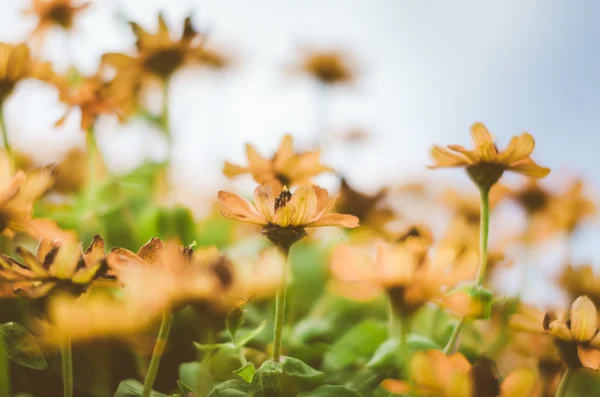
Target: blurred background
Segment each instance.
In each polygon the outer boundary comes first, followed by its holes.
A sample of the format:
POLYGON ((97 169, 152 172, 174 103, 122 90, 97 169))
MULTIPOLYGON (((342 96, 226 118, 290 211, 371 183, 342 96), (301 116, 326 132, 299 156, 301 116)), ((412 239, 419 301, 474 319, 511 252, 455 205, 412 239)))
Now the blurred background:
MULTIPOLYGON (((448 3, 383 0, 366 2, 357 0, 299 1, 100 0, 84 11, 72 31, 50 30, 41 49, 42 57, 52 61, 60 71, 72 64, 87 75, 95 73, 102 53, 133 50, 134 36, 126 21, 134 21, 154 32, 157 12, 162 10, 168 25, 177 32, 186 16, 191 14, 195 27, 209 32, 208 45, 230 56, 231 66, 221 70, 189 66, 178 72, 171 83, 172 181, 194 197, 213 197, 217 190, 231 185, 220 172, 224 160, 245 164, 244 143, 250 142, 266 155, 274 151, 285 132, 293 135, 300 150, 322 145, 324 163, 332 166, 359 188, 372 192, 382 186, 421 180, 454 181, 467 191, 474 190, 463 173, 426 171, 430 144, 469 144, 468 127, 475 121, 484 121, 503 147, 512 136, 526 130, 536 137, 535 159, 554 170, 547 184, 560 188, 575 175, 585 177, 592 185, 599 182, 595 147, 600 116, 597 110, 600 80, 596 78, 600 65, 596 45, 600 37, 596 18, 600 5, 592 1, 573 3, 511 0, 491 3, 464 1, 448 3), (352 83, 333 87, 325 94, 310 78, 293 70, 303 49, 343 50, 356 77, 352 83), (327 128, 328 140, 319 139, 321 128, 327 128)), ((6 104, 6 122, 15 147, 32 155, 40 164, 58 160, 74 145, 85 146, 76 115, 59 129, 53 124, 64 112, 54 88, 37 81, 25 81, 6 104)), ((152 124, 140 118, 121 126, 114 118, 102 118, 97 130, 103 156, 114 173, 130 171, 147 159, 164 159, 168 146, 152 124)), ((23 42, 38 20, 20 12, 30 4, 25 0, 0 0, 0 41, 23 42)), ((593 260, 599 253, 595 237, 598 230, 593 224, 578 234, 573 252, 576 261, 593 260)), ((537 268, 551 276, 562 247, 551 242, 532 259, 545 265, 537 268)), ((558 293, 539 276, 540 285, 531 291, 529 299, 544 302, 547 295, 558 293)), ((506 228, 521 221, 517 216, 504 219, 506 228)), ((327 186, 335 186, 333 175, 320 181, 327 186)), ((512 275, 508 273, 506 288, 510 289, 512 275)))

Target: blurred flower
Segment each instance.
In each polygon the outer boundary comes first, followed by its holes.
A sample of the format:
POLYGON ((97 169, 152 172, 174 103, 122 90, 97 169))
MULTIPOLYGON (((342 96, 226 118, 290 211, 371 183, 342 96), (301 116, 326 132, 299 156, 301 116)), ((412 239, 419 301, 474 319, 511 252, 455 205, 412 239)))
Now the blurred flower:
POLYGON ((378 242, 374 259, 366 249, 340 244, 334 248, 331 255, 330 269, 336 280, 354 287, 348 289, 349 297, 362 300, 371 299, 381 292, 386 292, 395 310, 402 316, 410 314, 426 303, 434 301, 443 304, 444 294, 450 288, 474 275, 477 265, 477 256, 473 254, 458 256, 453 249, 439 249, 431 259, 421 241, 414 240, 403 243, 390 244, 378 242))
POLYGON ((576 179, 566 193, 558 196, 550 202, 548 210, 553 222, 553 225, 560 230, 563 230, 570 235, 574 233, 582 223, 596 213, 596 205, 594 201, 584 195, 584 185, 582 179, 576 179))
POLYGON ((521 305, 518 313, 512 316, 510 320, 510 326, 517 330, 538 333, 547 333, 551 335, 560 351, 562 357, 568 367, 576 369, 582 366, 595 370, 600 369, 600 337, 597 326, 598 317, 594 303, 586 296, 579 296, 572 305, 569 314, 564 313, 544 313, 532 307, 521 305))
MULTIPOLYGON (((450 356, 435 350, 415 352, 410 364, 412 377, 419 395, 446 397, 532 397, 538 395, 538 372, 530 365, 523 365, 512 372, 500 383, 493 363, 486 359, 480 359, 472 365, 464 356, 458 353, 450 356)), ((404 394, 410 392, 410 386, 407 382, 390 379, 383 380, 382 387, 391 393, 404 394)))
POLYGON ((73 296, 77 296, 85 292, 91 283, 105 271, 104 252, 104 240, 96 234, 93 241, 83 255, 75 233, 59 231, 60 235, 55 240, 48 236, 43 238, 35 255, 23 247, 17 247, 17 252, 22 259, 22 263, 2 254, 0 261, 0 278, 7 282, 11 282, 15 291, 32 299, 40 298, 51 294, 67 294, 73 296))
POLYGON ((248 167, 235 165, 229 162, 225 162, 223 172, 229 179, 244 174, 250 174, 256 182, 260 184, 271 183, 277 183, 283 186, 291 187, 290 186, 310 184, 310 179, 324 172, 332 171, 332 169, 320 163, 320 150, 301 153, 294 153, 293 148, 293 138, 289 135, 285 135, 277 151, 271 159, 264 158, 258 153, 254 147, 249 144, 246 145, 246 152, 248 160, 248 167))
POLYGON ((424 225, 420 224, 413 224, 406 228, 397 235, 394 240, 399 243, 403 243, 414 240, 420 241, 425 249, 429 248, 433 243, 433 234, 430 228, 424 225))
MULTIPOLYGON (((57 85, 60 93, 60 99, 71 108, 79 108, 81 113, 81 131, 87 131, 93 127, 98 117, 103 114, 115 114, 122 122, 134 112, 136 104, 128 88, 131 83, 128 79, 117 77, 110 81, 105 81, 98 75, 85 78, 74 85, 70 84, 66 79, 62 79, 57 85)), ((65 120, 69 113, 66 113, 56 124, 61 125, 65 120)))
POLYGON ((77 148, 71 148, 66 154, 66 155, 62 161, 56 165, 56 181, 54 185, 53 190, 63 194, 66 194, 78 192, 85 186, 88 175, 88 160, 86 152, 77 148))
POLYGON ((546 176, 551 170, 535 163, 530 157, 535 145, 533 137, 529 133, 524 133, 517 137, 513 137, 505 150, 500 152, 495 145, 487 128, 482 123, 475 123, 471 128, 471 133, 475 146, 475 150, 468 150, 458 145, 450 145, 445 148, 434 146, 430 152, 435 164, 429 168, 464 167, 472 180, 481 189, 490 189, 500 178, 505 171, 513 171, 534 178, 541 178, 546 176))
MULTIPOLYGON (((446 206, 452 210, 454 215, 465 220, 467 224, 479 229, 480 217, 480 199, 478 194, 462 194, 454 189, 447 189, 442 196, 442 200, 446 206)), ((503 199, 507 197, 509 189, 503 185, 497 184, 490 190, 489 199, 489 203, 490 211, 493 211, 503 199)))
POLYGON ((352 215, 332 213, 328 212, 335 205, 335 199, 330 199, 327 191, 316 186, 304 186, 297 189, 293 194, 286 189, 281 190, 276 186, 261 185, 256 188, 254 194, 254 204, 232 193, 220 191, 218 196, 222 214, 226 217, 244 222, 261 225, 263 234, 275 245, 282 248, 289 248, 293 243, 306 236, 305 227, 336 226, 351 228, 359 226, 358 218, 352 215))
POLYGON ((33 78, 46 81, 52 81, 55 76, 49 63, 43 63, 32 59, 30 55, 30 51, 26 44, 23 43, 16 45, 0 43, 0 106, 12 92, 18 82, 28 78, 33 78))
POLYGON ((24 13, 39 16, 39 21, 35 29, 32 33, 32 36, 42 36, 51 28, 57 26, 65 30, 71 30, 76 15, 88 7, 91 3, 86 3, 78 4, 72 0, 33 0, 31 7, 25 10, 24 13))
POLYGON ((528 216, 531 217, 541 212, 543 212, 547 209, 550 202, 553 198, 553 194, 541 186, 537 180, 533 179, 529 179, 521 188, 512 192, 511 196, 525 211, 528 216))
POLYGON ((575 267, 569 264, 564 267, 559 279, 559 282, 568 293, 572 300, 574 300, 578 297, 584 295, 588 296, 596 305, 600 305, 600 275, 595 275, 592 266, 588 265, 575 267))
POLYGON ((352 70, 349 67, 343 53, 339 51, 313 51, 304 53, 302 62, 300 67, 302 71, 315 79, 320 83, 325 85, 344 84, 351 83, 355 77, 352 70))
POLYGON ((373 195, 369 195, 355 190, 348 184, 345 178, 342 178, 339 197, 336 203, 335 210, 341 213, 354 215, 358 218, 361 225, 361 230, 367 228, 377 233, 386 234, 385 225, 394 218, 394 212, 388 207, 381 204, 387 196, 387 189, 383 188, 373 195))
POLYGON ((10 161, 5 152, 0 151, 0 232, 7 237, 12 237, 17 232, 30 232, 31 220, 33 213, 33 205, 36 200, 43 196, 54 182, 55 174, 52 167, 45 167, 32 170, 27 173, 20 170, 11 176, 11 171, 10 161))

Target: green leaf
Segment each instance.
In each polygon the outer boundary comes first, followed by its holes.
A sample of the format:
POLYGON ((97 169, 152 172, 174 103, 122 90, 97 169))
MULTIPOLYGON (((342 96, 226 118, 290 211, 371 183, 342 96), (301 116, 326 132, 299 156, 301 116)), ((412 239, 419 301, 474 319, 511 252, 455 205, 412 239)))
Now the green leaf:
POLYGON ((395 360, 399 353, 400 345, 399 341, 395 337, 387 340, 382 344, 378 348, 373 355, 367 364, 367 368, 378 369, 395 365, 395 360))
POLYGON ((255 375, 253 379, 250 396, 253 397, 280 397, 281 391, 282 390, 280 377, 283 372, 282 364, 269 360, 264 362, 255 375))
POLYGON ((193 385, 194 388, 202 388, 202 390, 196 390, 196 394, 201 395, 207 395, 213 383, 213 378, 207 366, 199 362, 182 363, 179 368, 179 381, 185 385, 193 385))
POLYGON ((265 328, 267 324, 267 320, 264 320, 258 327, 244 336, 239 339, 238 339, 236 343, 237 347, 242 347, 244 346, 251 340, 261 333, 265 328))
POLYGON ((194 389, 184 383, 180 381, 177 381, 177 382, 179 389, 180 392, 185 394, 190 393, 194 393, 195 391, 194 389))
POLYGON ((409 349, 413 352, 427 350, 441 350, 441 346, 440 346, 435 342, 429 338, 425 336, 417 334, 412 333, 407 336, 407 342, 409 349))
POLYGON ((244 380, 249 383, 251 383, 255 374, 256 370, 253 363, 249 362, 243 366, 234 372, 234 373, 238 375, 244 380))
POLYGON ((322 382, 324 378, 324 373, 320 371, 316 370, 303 362, 302 361, 292 357, 285 357, 283 363, 282 368, 284 373, 290 376, 299 380, 305 381, 318 382, 322 382))
POLYGON ((332 327, 331 321, 327 318, 308 318, 299 322, 294 328, 291 335, 291 338, 301 343, 308 343, 318 341, 327 341, 332 327))
POLYGON ((251 388, 250 384, 242 380, 237 379, 233 379, 224 382, 214 388, 210 393, 209 397, 246 397, 251 388))
POLYGON ((25 367, 37 370, 46 370, 47 364, 42 353, 39 348, 33 336, 29 333, 27 329, 19 324, 14 322, 5 323, 0 325, 0 340, 3 344, 6 353, 9 358, 16 363, 25 367))
POLYGON ((229 347, 234 347, 235 349, 235 345, 233 343, 229 343, 207 344, 201 344, 197 342, 194 342, 194 346, 195 346, 197 350, 204 351, 218 350, 219 349, 229 347))
POLYGON ((298 397, 361 397, 360 394, 344 386, 332 385, 323 385, 309 392, 303 393, 298 397))
MULTIPOLYGON (((139 381, 132 379, 128 379, 120 383, 118 388, 114 396, 115 397, 134 397, 141 396, 143 391, 143 385, 139 381)), ((159 393, 154 391, 151 392, 151 397, 169 397, 165 394, 159 393)))
POLYGON ((383 324, 368 318, 348 331, 332 345, 330 350, 324 355, 324 367, 334 371, 344 369, 361 360, 367 360, 387 338, 388 332, 387 327, 383 324))

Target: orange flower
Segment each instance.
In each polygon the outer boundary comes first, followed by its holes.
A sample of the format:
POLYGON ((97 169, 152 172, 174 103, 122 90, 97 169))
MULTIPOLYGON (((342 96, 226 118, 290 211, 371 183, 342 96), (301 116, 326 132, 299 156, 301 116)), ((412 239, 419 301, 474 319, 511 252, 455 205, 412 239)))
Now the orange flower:
POLYGON ((305 53, 301 65, 301 69, 307 74, 316 79, 320 83, 325 85, 344 84, 350 83, 355 79, 352 71, 348 66, 345 56, 341 51, 314 51, 305 53))
POLYGON ((24 11, 25 14, 32 14, 39 17, 39 21, 31 36, 41 36, 52 27, 57 26, 65 30, 71 30, 76 15, 88 7, 92 3, 85 3, 76 5, 73 0, 34 0, 30 8, 24 11))
POLYGON ((0 43, 0 106, 12 92, 18 82, 24 79, 30 78, 34 78, 47 81, 53 80, 54 74, 49 63, 43 63, 36 61, 31 58, 29 48, 23 43, 16 45, 0 43))
POLYGON ((248 161, 248 167, 235 165, 229 162, 225 162, 223 172, 229 179, 244 174, 250 174, 257 183, 261 184, 278 182, 282 186, 287 186, 304 185, 309 184, 311 178, 325 172, 333 171, 332 169, 320 163, 320 151, 316 150, 311 152, 298 153, 294 153, 293 148, 293 138, 289 135, 285 135, 278 150, 271 159, 264 158, 258 153, 254 147, 249 144, 246 145, 246 150, 248 161))
POLYGON ((550 204, 548 209, 555 227, 570 234, 574 233, 582 223, 596 213, 596 205, 594 201, 584 195, 584 185, 582 179, 576 179, 565 194, 557 196, 550 204))
MULTIPOLYGON (((444 397, 530 397, 539 396, 538 374, 536 370, 529 365, 521 366, 509 374, 502 383, 498 379, 493 363, 486 359, 481 359, 472 365, 464 356, 458 353, 448 356, 438 350, 416 352, 410 362, 411 371, 417 392, 421 395, 444 397)), ((390 379, 385 379, 381 386, 390 393, 405 394, 411 390, 407 382, 390 379)))
POLYGON ((598 318, 595 304, 586 296, 579 296, 572 305, 569 313, 544 313, 532 307, 521 305, 519 312, 511 317, 510 325, 513 329, 536 333, 547 333, 553 337, 567 366, 576 369, 582 366, 595 370, 600 369, 600 336, 597 325, 598 318))
POLYGON ((559 281, 568 293, 570 297, 574 300, 579 296, 584 295, 588 296, 596 305, 600 305, 600 275, 595 274, 592 266, 588 265, 575 267, 569 264, 563 270, 560 276, 559 281))
POLYGON ((488 190, 497 182, 505 171, 513 171, 532 178, 541 178, 546 176, 551 170, 535 163, 530 157, 535 145, 533 137, 529 133, 524 133, 517 137, 512 138, 507 148, 503 151, 498 150, 487 128, 482 123, 475 123, 471 128, 471 133, 475 146, 475 150, 468 150, 458 145, 450 145, 445 148, 434 146, 430 152, 435 164, 428 168, 464 167, 471 178, 479 188, 488 190))
POLYGON ((280 191, 278 186, 261 185, 256 188, 254 194, 254 204, 234 194, 223 191, 218 192, 219 202, 221 206, 221 212, 225 217, 263 226, 263 233, 276 245, 283 248, 288 248, 294 243, 306 235, 305 228, 323 226, 338 226, 352 228, 359 226, 358 218, 352 215, 328 213, 335 203, 335 199, 330 199, 327 191, 316 186, 300 187, 293 194, 286 189, 280 191))
POLYGON ((402 315, 411 314, 427 302, 434 301, 443 303, 443 295, 453 286, 473 276, 477 265, 477 256, 473 254, 462 255, 451 249, 438 249, 434 258, 427 256, 427 250, 420 241, 409 240, 404 243, 396 244, 378 243, 374 259, 367 250, 342 244, 335 247, 331 255, 330 269, 335 279, 341 282, 355 287, 348 290, 351 298, 370 299, 382 292, 387 293, 394 308, 402 315))

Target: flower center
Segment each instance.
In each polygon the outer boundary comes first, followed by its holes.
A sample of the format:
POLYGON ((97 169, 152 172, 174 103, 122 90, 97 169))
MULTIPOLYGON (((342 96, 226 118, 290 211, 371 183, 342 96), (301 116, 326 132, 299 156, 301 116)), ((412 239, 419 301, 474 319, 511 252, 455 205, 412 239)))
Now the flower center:
POLYGON ((72 24, 72 15, 73 15, 71 10, 68 6, 64 5, 57 5, 52 8, 48 11, 47 17, 55 23, 62 27, 66 29, 70 28, 72 24))
POLYGON ((283 190, 275 200, 275 210, 277 210, 286 206, 286 204, 290 201, 292 197, 292 193, 287 190, 283 190))
POLYGON ((183 62, 183 55, 178 48, 165 48, 154 53, 147 58, 144 63, 144 67, 148 70, 162 78, 168 78, 183 62))

